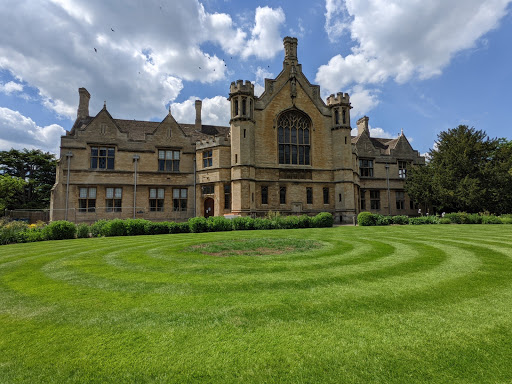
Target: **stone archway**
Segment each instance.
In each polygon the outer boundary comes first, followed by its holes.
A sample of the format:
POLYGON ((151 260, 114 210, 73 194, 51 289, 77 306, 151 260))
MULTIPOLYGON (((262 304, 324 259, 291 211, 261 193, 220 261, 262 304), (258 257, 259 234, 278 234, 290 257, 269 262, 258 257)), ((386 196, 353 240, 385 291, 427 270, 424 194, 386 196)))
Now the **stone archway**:
POLYGON ((214 216, 214 199, 212 198, 206 198, 204 202, 204 217, 207 218, 211 216, 214 216))

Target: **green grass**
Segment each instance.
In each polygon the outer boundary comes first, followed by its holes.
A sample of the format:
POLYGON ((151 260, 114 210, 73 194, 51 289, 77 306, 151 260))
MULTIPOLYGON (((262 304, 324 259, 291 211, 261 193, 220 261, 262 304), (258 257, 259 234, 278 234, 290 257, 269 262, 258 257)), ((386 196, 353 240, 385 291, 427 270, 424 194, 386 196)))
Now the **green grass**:
POLYGON ((512 383, 512 226, 461 225, 455 226, 345 227, 322 229, 255 231, 85 239, 0 246, 0 383, 168 382, 395 383, 512 383))

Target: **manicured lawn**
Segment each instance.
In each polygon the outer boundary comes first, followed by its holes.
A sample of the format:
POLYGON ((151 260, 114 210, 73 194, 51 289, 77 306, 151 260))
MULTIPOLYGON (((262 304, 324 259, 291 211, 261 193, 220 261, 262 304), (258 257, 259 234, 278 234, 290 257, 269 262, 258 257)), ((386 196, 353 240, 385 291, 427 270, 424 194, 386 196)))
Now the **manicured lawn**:
POLYGON ((512 383, 512 225, 427 225, 391 227, 342 227, 327 229, 259 231, 86 239, 0 246, 0 383, 96 382, 101 383, 163 382, 396 383, 512 383))

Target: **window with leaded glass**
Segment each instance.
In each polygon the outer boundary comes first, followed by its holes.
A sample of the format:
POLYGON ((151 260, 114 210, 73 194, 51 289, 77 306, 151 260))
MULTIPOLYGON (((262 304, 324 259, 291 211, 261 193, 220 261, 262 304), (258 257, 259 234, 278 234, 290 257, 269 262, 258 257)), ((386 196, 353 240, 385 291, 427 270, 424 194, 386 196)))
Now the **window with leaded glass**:
POLYGON ((360 176, 365 177, 373 177, 373 160, 365 159, 359 159, 360 176))
POLYGON ((85 213, 86 212, 95 212, 96 202, 96 187, 84 187, 79 189, 79 212, 85 213))
POLYGON ((329 189, 328 187, 324 187, 323 190, 323 198, 324 204, 329 204, 329 189))
POLYGON ((371 190, 370 193, 370 208, 373 210, 379 210, 380 208, 380 191, 378 190, 371 190))
POLYGON ((280 187, 280 204, 286 204, 286 187, 280 187))
POLYGON ((122 208, 122 188, 117 188, 109 187, 105 189, 105 193, 106 211, 108 212, 121 212, 122 208))
POLYGON ((313 204, 313 188, 311 187, 307 187, 306 190, 306 196, 307 204, 313 204))
POLYGON ((261 189, 261 204, 268 204, 268 187, 266 186, 262 186, 261 189))
POLYGON ((310 121, 307 116, 297 111, 291 111, 282 114, 279 118, 278 125, 279 164, 287 164, 310 165, 310 121))
POLYGON ((203 151, 203 168, 210 167, 212 166, 213 152, 212 150, 206 150, 208 151, 203 151))
POLYGON ((115 147, 91 147, 91 169, 114 169, 115 151, 115 147))
POLYGON ((366 191, 362 189, 360 193, 361 193, 361 208, 360 206, 361 211, 366 210, 366 191))
POLYGON ((396 200, 396 206, 397 210, 403 210, 405 206, 405 195, 403 191, 397 191, 395 192, 396 200))
POLYGON ((150 211, 157 212, 162 212, 164 209, 164 200, 165 192, 164 188, 150 188, 149 191, 149 199, 150 211))
POLYGON ((224 184, 224 209, 227 210, 231 210, 231 185, 229 182, 228 184, 224 184))
POLYGON ((176 211, 187 211, 187 189, 185 188, 174 188, 173 191, 173 210, 176 211))
POLYGON ((180 158, 180 150, 158 150, 158 170, 161 171, 175 172, 179 172, 180 158))
POLYGON ((407 162, 403 161, 398 161, 398 168, 399 178, 405 179, 407 174, 407 162))
POLYGON ((214 194, 214 186, 213 184, 210 184, 202 186, 202 191, 203 195, 207 195, 214 194))

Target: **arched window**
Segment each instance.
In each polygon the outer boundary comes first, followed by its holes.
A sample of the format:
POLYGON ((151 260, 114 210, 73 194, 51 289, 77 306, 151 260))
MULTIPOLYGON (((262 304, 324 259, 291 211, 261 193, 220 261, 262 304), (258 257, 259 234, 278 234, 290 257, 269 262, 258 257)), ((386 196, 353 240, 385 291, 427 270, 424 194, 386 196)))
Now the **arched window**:
POLYGON ((310 121, 307 116, 297 111, 290 111, 282 114, 278 120, 278 134, 279 156, 279 164, 287 164, 310 165, 310 121))

